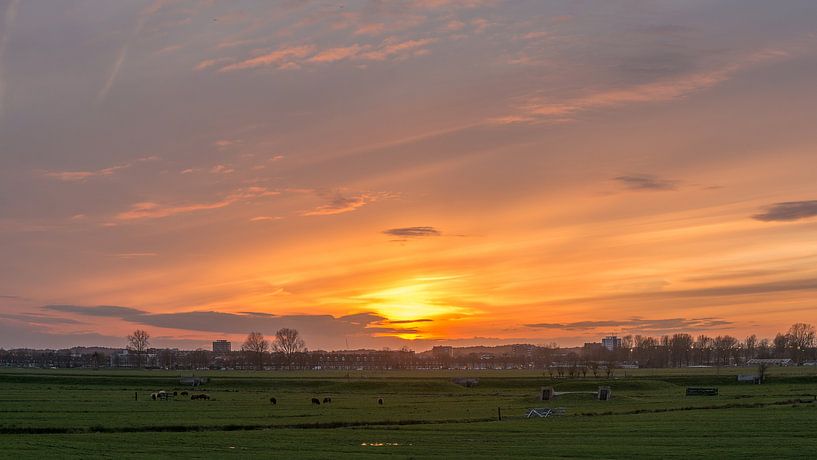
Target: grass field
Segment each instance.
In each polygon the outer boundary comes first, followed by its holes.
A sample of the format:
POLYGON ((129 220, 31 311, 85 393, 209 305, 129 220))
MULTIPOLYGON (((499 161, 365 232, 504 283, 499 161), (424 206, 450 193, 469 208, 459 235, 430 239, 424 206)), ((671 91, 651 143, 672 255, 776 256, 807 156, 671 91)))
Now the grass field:
POLYGON ((180 396, 170 401, 152 401, 149 394, 158 390, 192 391, 179 384, 179 373, 162 371, 56 370, 0 369, 0 458, 161 457, 336 458, 342 454, 358 458, 389 455, 405 458, 444 457, 476 458, 541 457, 647 458, 706 457, 738 458, 756 454, 769 458, 813 458, 817 449, 817 402, 817 368, 772 368, 767 385, 737 384, 735 373, 752 373, 752 369, 704 369, 634 370, 611 380, 593 378, 554 380, 534 371, 455 372, 451 371, 372 372, 201 372, 211 379, 204 387, 211 400, 199 401, 180 396), (598 401, 589 393, 563 394, 553 401, 538 401, 538 388, 553 385, 557 391, 594 391, 599 385, 609 385, 614 393, 611 401, 598 401), (527 409, 536 407, 564 407, 567 415, 542 419, 524 419, 527 409), (686 386, 717 386, 721 393, 715 397, 685 397, 686 386), (478 376, 479 386, 468 389, 451 383, 451 376, 478 376), (332 397, 332 404, 312 405, 311 398, 332 397))

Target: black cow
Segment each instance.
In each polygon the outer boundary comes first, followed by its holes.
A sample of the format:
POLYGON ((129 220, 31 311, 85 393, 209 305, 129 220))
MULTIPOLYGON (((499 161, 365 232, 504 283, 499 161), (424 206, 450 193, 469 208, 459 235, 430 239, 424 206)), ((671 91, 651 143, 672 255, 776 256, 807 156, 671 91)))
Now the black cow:
POLYGON ((384 403, 383 398, 378 398, 378 405, 383 405, 384 403))
POLYGON ((275 397, 271 397, 270 399, 270 403, 274 405, 278 404, 277 403, 277 399, 275 397))
POLYGON ((188 394, 188 392, 187 391, 183 391, 179 394, 181 394, 181 396, 187 396, 188 394))
POLYGON ((312 398, 311 402, 315 405, 320 405, 321 403, 319 399, 317 398, 312 398))
POLYGON ((326 397, 323 399, 323 403, 325 404, 333 402, 332 401, 330 397, 326 397))

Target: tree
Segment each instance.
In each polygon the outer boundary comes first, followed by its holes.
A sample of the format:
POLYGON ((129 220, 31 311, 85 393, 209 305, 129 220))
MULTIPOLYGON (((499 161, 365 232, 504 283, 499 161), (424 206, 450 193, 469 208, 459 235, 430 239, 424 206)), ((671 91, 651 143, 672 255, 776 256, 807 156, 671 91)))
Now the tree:
POLYGON ((149 344, 150 334, 144 330, 136 329, 133 334, 127 336, 128 345, 127 349, 137 355, 137 367, 143 367, 143 354, 147 351, 149 344))
POLYGON ((812 325, 804 323, 796 323, 791 326, 787 334, 788 342, 788 346, 791 348, 792 356, 797 364, 801 364, 803 360, 803 357, 807 350, 813 346, 815 339, 815 329, 812 325))
POLYGON ((257 365, 258 369, 263 369, 263 363, 264 355, 269 349, 269 343, 260 332, 251 332, 247 337, 241 348, 246 353, 254 354, 257 360, 257 365))
POLYGON ((288 361, 289 361, 294 354, 305 350, 305 343, 303 339, 301 339, 298 330, 287 328, 282 328, 277 331, 272 347, 274 351, 284 354, 288 361))

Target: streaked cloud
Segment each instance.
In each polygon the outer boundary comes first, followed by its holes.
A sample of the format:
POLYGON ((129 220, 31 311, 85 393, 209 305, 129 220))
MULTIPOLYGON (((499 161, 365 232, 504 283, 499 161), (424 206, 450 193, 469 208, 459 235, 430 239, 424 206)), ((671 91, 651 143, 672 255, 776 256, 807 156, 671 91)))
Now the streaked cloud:
POLYGON ((302 212, 302 216, 321 216, 341 214, 351 212, 378 200, 383 195, 368 193, 346 194, 341 192, 337 192, 332 195, 328 203, 307 211, 302 212))
POLYGON ((76 314, 83 316, 114 318, 141 325, 182 330, 234 334, 242 334, 257 330, 270 334, 283 327, 297 328, 306 339, 326 334, 338 336, 349 335, 370 335, 388 333, 414 333, 418 329, 411 327, 391 327, 387 324, 401 324, 388 322, 386 318, 375 313, 367 312, 336 317, 331 315, 278 315, 266 312, 247 312, 233 313, 217 311, 195 311, 164 313, 155 313, 129 307, 107 306, 45 305, 42 310, 76 314))
POLYGON ((138 14, 133 31, 120 48, 106 80, 104 84, 97 94, 97 101, 103 101, 111 89, 119 74, 126 60, 128 52, 131 42, 139 36, 147 20, 152 16, 160 11, 164 5, 165 0, 154 0, 154 2, 138 14))
POLYGON ((763 212, 751 216, 756 220, 767 222, 773 222, 775 221, 786 222, 807 219, 817 217, 817 200, 811 200, 807 201, 797 201, 776 203, 767 207, 763 212))
POLYGON ((404 238, 416 238, 440 236, 442 233, 434 227, 404 227, 402 228, 394 228, 385 230, 381 233, 387 234, 386 235, 404 238))
POLYGON ((723 328, 734 323, 718 318, 684 318, 650 319, 636 317, 631 319, 619 320, 580 321, 565 323, 542 323, 524 324, 528 328, 566 330, 581 330, 608 329, 613 328, 628 331, 650 333, 664 333, 673 331, 684 332, 723 328))
POLYGON ((8 46, 9 38, 12 32, 20 2, 19 0, 12 0, 7 2, 4 9, 0 11, 0 22, 3 26, 0 29, 0 120, 2 120, 5 110, 6 77, 5 74, 5 58, 6 50, 8 46))
POLYGON ((291 46, 283 47, 271 52, 222 67, 219 71, 226 72, 240 70, 254 69, 276 65, 281 65, 294 60, 301 59, 313 54, 315 47, 311 45, 301 45, 297 46, 291 46))
POLYGON ((241 189, 235 191, 224 198, 216 201, 199 203, 175 204, 165 204, 154 202, 141 202, 133 204, 129 210, 120 213, 116 215, 116 219, 120 221, 131 221, 149 219, 156 219, 168 217, 181 214, 224 208, 236 203, 266 197, 279 195, 280 193, 276 191, 270 191, 263 187, 250 187, 241 189))
POLYGON ((652 175, 640 174, 636 174, 634 175, 626 175, 614 177, 614 180, 618 182, 628 189, 639 191, 659 191, 676 190, 679 181, 660 178, 652 175))
POLYGON ((768 48, 735 58, 731 62, 706 70, 628 87, 606 89, 562 101, 538 96, 531 96, 528 101, 521 105, 516 113, 508 114, 488 120, 497 124, 530 123, 561 121, 572 121, 573 117, 583 112, 620 106, 630 104, 665 102, 684 98, 694 93, 709 89, 730 79, 739 72, 752 67, 788 58, 792 55, 784 49, 768 48))

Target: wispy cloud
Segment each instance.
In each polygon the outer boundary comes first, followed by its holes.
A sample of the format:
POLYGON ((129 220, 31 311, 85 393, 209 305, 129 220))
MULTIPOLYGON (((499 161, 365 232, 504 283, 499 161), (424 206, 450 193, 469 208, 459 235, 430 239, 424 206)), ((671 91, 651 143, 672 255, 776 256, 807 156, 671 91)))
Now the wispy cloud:
POLYGON ((215 174, 229 174, 235 172, 234 168, 231 167, 226 165, 221 164, 213 166, 210 170, 210 173, 215 174))
POLYGON ((2 21, 0 21, 2 28, 0 28, 0 121, 5 111, 5 90, 6 86, 5 77, 5 52, 15 21, 19 5, 19 0, 11 0, 3 11, 2 21))
POLYGON ((731 62, 707 71, 698 72, 629 87, 608 89, 594 92, 565 101, 554 101, 534 96, 519 106, 517 112, 488 120, 497 124, 526 123, 536 123, 566 120, 582 112, 636 103, 664 102, 684 98, 694 93, 708 89, 729 80, 738 72, 757 65, 789 57, 790 53, 777 49, 765 49, 737 58, 731 62))
POLYGON ((272 221, 281 220, 284 218, 277 216, 257 216, 249 219, 251 223, 252 222, 268 222, 272 221))
POLYGON ((72 171, 47 171, 43 173, 44 176, 57 179, 68 182, 82 182, 90 178, 95 177, 111 176, 120 171, 133 167, 135 163, 139 163, 158 160, 158 157, 152 156, 137 159, 133 162, 126 163, 96 170, 72 171))
POLYGON ((807 201, 797 201, 776 203, 767 207, 763 212, 752 216, 756 220, 767 222, 778 221, 793 221, 817 217, 817 200, 811 200, 807 201))
POLYGON ((293 46, 283 47, 271 52, 252 58, 228 65, 220 69, 221 72, 226 72, 238 70, 254 69, 259 68, 282 64, 289 60, 305 58, 314 52, 315 47, 311 45, 302 45, 298 46, 293 46))
POLYGON ((140 12, 131 35, 124 43, 119 50, 116 58, 109 74, 103 86, 98 93, 96 101, 100 102, 104 100, 111 89, 120 72, 122 67, 125 62, 131 42, 138 37, 141 31, 149 17, 159 12, 164 5, 164 0, 155 0, 153 3, 141 12, 140 12))
POLYGON ((131 167, 133 165, 129 164, 124 164, 96 170, 82 171, 51 171, 44 173, 45 176, 68 182, 81 182, 93 177, 110 176, 117 172, 131 167))
POLYGON ((394 228, 385 230, 381 233, 391 236, 403 238, 414 238, 433 237, 443 235, 440 231, 433 227, 422 227, 414 227, 394 228))
POLYGON ((223 199, 211 202, 182 204, 162 204, 154 202, 142 202, 133 204, 129 210, 120 213, 116 215, 116 219, 122 221, 128 221, 163 218, 181 214, 224 208, 238 202, 251 200, 263 197, 279 195, 279 192, 274 191, 270 191, 263 187, 250 187, 235 191, 223 199))
POLYGON ((618 182, 628 189, 638 191, 664 191, 675 190, 679 181, 660 178, 652 175, 642 174, 636 174, 634 175, 628 175, 618 176, 612 179, 618 182))
POLYGON ((282 327, 295 327, 306 337, 318 335, 367 335, 389 333, 410 333, 417 332, 417 328, 389 327, 388 324, 401 324, 388 322, 386 318, 378 314, 369 312, 337 317, 329 315, 280 315, 264 312, 242 312, 234 313, 214 311, 197 311, 162 313, 154 313, 130 307, 110 306, 46 305, 42 310, 95 317, 116 318, 129 322, 158 327, 186 330, 241 334, 256 330, 271 334, 282 327))
POLYGON ((588 330, 604 328, 620 328, 626 331, 649 332, 690 331, 703 330, 721 328, 733 324, 732 322, 717 318, 689 318, 645 319, 638 317, 623 320, 582 321, 565 323, 541 323, 525 324, 526 327, 544 329, 567 330, 588 330))
POLYGON ((324 50, 313 56, 309 60, 309 62, 321 63, 325 63, 339 61, 355 57, 363 48, 357 44, 345 47, 337 47, 324 50))
MULTIPOLYGON (((401 41, 391 37, 382 41, 379 45, 359 44, 353 44, 319 50, 313 45, 303 45, 283 47, 268 53, 224 66, 218 71, 225 72, 254 69, 265 67, 274 66, 280 69, 295 69, 307 64, 324 64, 348 60, 365 61, 383 61, 389 59, 402 59, 427 53, 429 45, 435 42, 433 38, 415 39, 401 41)), ((197 68, 207 68, 216 64, 213 60, 207 60, 201 62, 197 68)))
POLYGON ((328 203, 307 211, 302 212, 302 216, 321 216, 341 214, 354 211, 379 199, 381 195, 369 193, 361 193, 350 195, 344 194, 340 192, 336 192, 330 199, 328 203))

